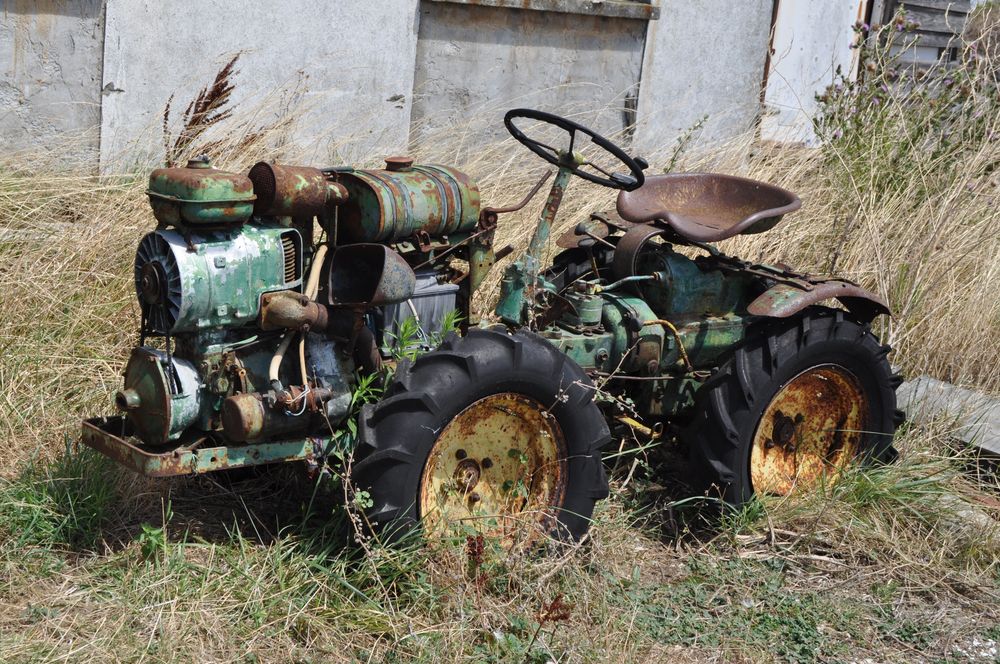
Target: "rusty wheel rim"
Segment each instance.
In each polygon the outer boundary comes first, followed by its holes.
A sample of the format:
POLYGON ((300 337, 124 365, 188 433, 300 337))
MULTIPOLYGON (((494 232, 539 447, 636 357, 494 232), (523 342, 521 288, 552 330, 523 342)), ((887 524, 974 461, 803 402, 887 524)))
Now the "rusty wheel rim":
POLYGON ((786 383, 773 398, 758 423, 751 449, 750 466, 751 484, 756 492, 784 496, 789 494, 798 486, 808 486, 825 477, 833 477, 860 453, 869 418, 869 408, 864 390, 856 376, 846 369, 837 365, 820 365, 802 372, 786 383))
POLYGON ((562 431, 555 419, 540 402, 508 391, 480 399, 462 411, 442 430, 430 452, 421 477, 418 504, 425 534, 432 537, 473 532, 501 538, 508 546, 519 540, 530 540, 551 529, 556 517, 554 509, 562 504, 567 476, 565 442, 562 431))

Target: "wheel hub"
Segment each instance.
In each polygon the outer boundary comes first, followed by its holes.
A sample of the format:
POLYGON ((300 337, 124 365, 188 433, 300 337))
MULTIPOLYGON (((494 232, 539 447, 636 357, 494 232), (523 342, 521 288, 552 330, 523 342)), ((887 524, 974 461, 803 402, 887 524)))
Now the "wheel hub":
POLYGON ((795 451, 794 440, 796 436, 796 425, 804 420, 803 416, 800 414, 794 419, 786 415, 779 410, 774 413, 774 422, 772 430, 773 434, 772 443, 769 447, 773 447, 775 443, 791 452, 795 451))
POLYGON ((841 469, 860 454, 864 434, 869 424, 869 408, 862 385, 851 372, 837 365, 821 365, 804 371, 786 383, 774 397, 762 415, 751 446, 750 471, 752 484, 756 492, 787 495, 798 485, 807 485, 841 469))
POLYGON ((565 443, 561 428, 541 403, 519 394, 507 392, 489 396, 477 401, 462 411, 442 430, 430 452, 422 474, 418 498, 420 515, 425 533, 430 536, 462 533, 467 527, 478 533, 502 538, 507 546, 521 539, 522 526, 528 526, 525 539, 529 539, 548 529, 555 517, 554 510, 562 504, 567 477, 565 443))
POLYGON ((479 481, 481 472, 480 466, 475 460, 469 459, 465 459, 460 461, 455 471, 454 476, 456 482, 461 490, 466 493, 472 490, 479 481))

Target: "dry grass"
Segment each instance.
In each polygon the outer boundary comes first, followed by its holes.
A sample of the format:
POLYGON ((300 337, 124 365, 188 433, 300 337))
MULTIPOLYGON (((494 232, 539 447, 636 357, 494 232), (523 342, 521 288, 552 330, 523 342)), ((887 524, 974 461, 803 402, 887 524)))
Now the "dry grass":
MULTIPOLYGON (((0 474, 0 533, 0 652, 4 661, 379 661, 863 661, 966 661, 1000 641, 1000 544, 995 533, 999 503, 995 476, 950 448, 946 428, 912 429, 901 435, 902 462, 886 469, 855 474, 829 490, 788 501, 769 500, 711 522, 659 485, 675 471, 667 455, 635 456, 638 470, 599 512, 590 543, 551 558, 513 557, 488 549, 479 562, 460 551, 382 550, 363 558, 348 544, 336 506, 311 501, 311 488, 289 470, 241 481, 228 478, 146 482, 122 474, 95 456, 62 453, 84 415, 106 412, 139 322, 130 274, 135 245, 153 225, 143 192, 145 164, 126 176, 94 178, 83 165, 59 163, 71 146, 51 146, 45 155, 5 155, 0 162, 0 474)), ((991 99, 972 100, 989 111, 980 131, 950 150, 936 150, 918 130, 927 120, 901 99, 890 98, 866 122, 883 122, 882 131, 859 131, 818 151, 755 144, 750 138, 677 156, 673 145, 648 157, 653 168, 721 170, 773 182, 800 193, 804 208, 767 234, 729 241, 727 252, 851 277, 889 299, 896 316, 879 330, 898 350, 894 358, 910 374, 925 373, 1000 394, 1000 215, 997 204, 1000 118, 991 99)), ((428 137, 412 151, 420 160, 457 164, 478 179, 487 203, 518 200, 545 167, 510 139, 479 143, 484 126, 498 124, 500 112, 490 108, 444 136, 428 137)), ((242 171, 264 156, 295 162, 290 119, 261 129, 252 110, 204 132, 219 167, 242 171)), ((559 230, 614 202, 610 192, 576 181, 562 207, 559 230)), ((498 242, 525 246, 541 201, 502 221, 498 242)), ((324 158, 353 153, 350 140, 340 140, 324 158)))

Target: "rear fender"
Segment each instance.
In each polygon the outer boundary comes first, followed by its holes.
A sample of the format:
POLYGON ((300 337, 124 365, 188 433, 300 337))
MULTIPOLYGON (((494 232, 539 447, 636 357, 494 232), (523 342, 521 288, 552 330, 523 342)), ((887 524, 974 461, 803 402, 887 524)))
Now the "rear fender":
POLYGON ((817 283, 800 282, 775 284, 748 305, 748 313, 755 315, 780 318, 785 318, 795 315, 807 307, 828 299, 835 298, 845 306, 859 321, 867 323, 879 315, 892 315, 888 305, 882 298, 850 282, 838 280, 830 280, 817 283))

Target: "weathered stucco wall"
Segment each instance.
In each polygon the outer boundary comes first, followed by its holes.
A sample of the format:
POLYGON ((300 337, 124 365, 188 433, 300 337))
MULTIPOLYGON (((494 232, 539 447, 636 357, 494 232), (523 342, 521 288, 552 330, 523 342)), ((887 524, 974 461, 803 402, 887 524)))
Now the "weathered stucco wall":
POLYGON ((640 75, 646 20, 582 14, 433 2, 421 3, 413 108, 413 139, 452 127, 467 127, 472 119, 472 133, 484 137, 502 130, 502 113, 513 107, 532 107, 578 118, 611 135, 621 132, 625 125, 625 111, 628 95, 634 95, 640 75))
POLYGON ((853 23, 863 15, 864 0, 829 0, 822 2, 784 2, 780 3, 774 34, 771 68, 768 76, 764 111, 761 126, 761 137, 766 140, 811 144, 816 143, 811 121, 817 109, 816 93, 821 92, 832 82, 837 66, 849 73, 854 52, 850 49, 853 23))
POLYGON ((342 162, 356 156, 384 155, 401 149, 407 143, 416 41, 416 0, 337 0, 289 0, 279 3, 248 3, 237 0, 183 3, 183 14, 177 4, 148 0, 108 0, 103 81, 105 92, 101 130, 102 170, 111 170, 132 164, 138 156, 162 158, 162 122, 164 106, 173 94, 173 115, 178 118, 186 105, 234 54, 241 53, 232 101, 241 106, 233 115, 253 113, 260 124, 286 112, 293 90, 298 89, 306 120, 292 139, 294 150, 313 163, 342 162))
POLYGON ((749 131, 757 117, 769 38, 772 0, 742 0, 738 5, 726 0, 686 0, 664 3, 660 21, 650 22, 639 99, 636 147, 648 153, 674 150, 678 136, 689 135, 692 141, 703 142, 721 141, 749 131))
MULTIPOLYGON (((284 150, 312 163, 377 162, 381 156, 404 149, 409 140, 456 130, 468 145, 502 134, 501 113, 514 106, 536 107, 574 117, 626 143, 620 132, 635 118, 635 146, 643 152, 672 151, 678 138, 706 119, 691 138, 698 143, 721 141, 750 129, 758 117, 771 16, 772 1, 660 0, 659 20, 645 20, 657 11, 639 3, 544 0, 293 0, 280 3, 246 3, 234 0, 177 4, 143 0, 0 0, 0 150, 42 146, 69 157, 63 138, 95 163, 98 149, 105 173, 163 159, 163 109, 173 96, 173 132, 186 105, 232 55, 241 53, 233 98, 236 116, 257 127, 289 114, 300 118, 297 132, 285 137, 284 150)), ((863 0, 787 1, 780 3, 760 134, 766 139, 810 142, 815 93, 829 83, 837 65, 851 66, 850 29, 863 0)))
POLYGON ((11 151, 60 143, 59 150, 69 158, 80 157, 95 160, 100 118, 100 88, 103 38, 103 9, 101 0, 3 0, 0 4, 0 150, 11 151))

